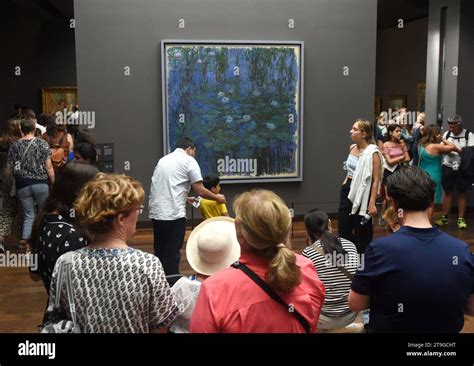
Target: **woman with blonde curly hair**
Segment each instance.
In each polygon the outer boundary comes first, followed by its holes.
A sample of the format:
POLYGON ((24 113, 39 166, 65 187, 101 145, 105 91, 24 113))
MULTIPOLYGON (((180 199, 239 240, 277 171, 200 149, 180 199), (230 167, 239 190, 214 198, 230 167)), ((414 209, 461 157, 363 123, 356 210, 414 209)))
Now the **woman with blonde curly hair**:
MULTIPOLYGON (((154 255, 129 247, 126 241, 132 238, 136 230, 136 224, 144 197, 144 191, 140 183, 127 176, 99 173, 96 178, 84 186, 75 203, 76 211, 80 224, 92 239, 89 246, 75 251, 67 262, 72 264, 72 278, 77 322, 81 330, 86 333, 148 333, 166 327, 173 322, 178 314, 178 307, 172 295, 160 262, 154 255)), ((52 278, 49 303, 51 308, 58 293, 56 286, 59 264, 67 259, 63 255, 57 261, 52 278)), ((60 292, 62 308, 68 313, 66 289, 64 285, 60 292)))
POLYGON ((191 322, 190 333, 291 333, 316 332, 321 309, 324 302, 325 289, 310 260, 293 252, 288 246, 291 227, 291 220, 287 206, 275 193, 265 190, 254 190, 240 195, 234 202, 236 232, 241 248, 241 258, 233 266, 215 273, 202 284, 197 303, 191 322), (258 285, 257 280, 265 282, 258 285))

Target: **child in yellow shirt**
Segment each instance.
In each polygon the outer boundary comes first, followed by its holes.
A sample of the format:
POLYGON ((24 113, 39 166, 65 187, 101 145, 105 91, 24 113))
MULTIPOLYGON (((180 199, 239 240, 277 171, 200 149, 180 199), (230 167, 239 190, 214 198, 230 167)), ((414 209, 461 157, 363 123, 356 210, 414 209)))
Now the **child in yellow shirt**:
MULTIPOLYGON (((200 198, 200 209, 202 214, 205 219, 208 219, 212 217, 223 216, 229 216, 227 208, 224 203, 221 204, 215 201, 202 198, 200 198)), ((219 194, 221 189, 220 184, 220 179, 216 176, 206 176, 203 180, 203 185, 209 190, 215 194, 219 194)))

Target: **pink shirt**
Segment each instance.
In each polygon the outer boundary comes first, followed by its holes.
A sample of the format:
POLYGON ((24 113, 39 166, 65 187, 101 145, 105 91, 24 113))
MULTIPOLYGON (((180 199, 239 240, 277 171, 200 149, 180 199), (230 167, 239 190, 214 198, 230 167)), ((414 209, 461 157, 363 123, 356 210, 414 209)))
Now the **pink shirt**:
MULTIPOLYGON (((244 273, 240 269, 229 268, 222 270, 205 280, 202 284, 196 306, 191 320, 190 333, 305 333, 304 329, 295 316, 288 311, 285 307, 275 301, 244 273)), ((312 262, 300 255, 296 255, 297 259, 297 264, 301 269, 301 283, 289 294, 278 293, 287 304, 291 304, 310 324, 311 332, 316 332, 321 309, 324 303, 325 289, 317 274, 312 262)), ((267 260, 249 253, 243 253, 239 261, 245 264, 264 280, 268 261, 267 260)))
POLYGON ((393 147, 389 147, 384 144, 383 147, 383 154, 391 156, 389 157, 392 158, 396 158, 401 156, 405 154, 404 153, 408 151, 407 148, 408 147, 404 144, 399 144, 401 145, 393 147))

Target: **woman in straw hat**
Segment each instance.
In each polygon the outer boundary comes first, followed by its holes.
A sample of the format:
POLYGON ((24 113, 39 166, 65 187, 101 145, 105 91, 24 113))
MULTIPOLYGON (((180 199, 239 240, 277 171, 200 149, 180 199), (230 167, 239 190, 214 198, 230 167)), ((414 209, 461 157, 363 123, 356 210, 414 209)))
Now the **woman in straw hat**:
POLYGON ((208 219, 204 221, 192 231, 187 241, 186 248, 186 256, 188 262, 196 274, 190 277, 182 277, 172 287, 173 294, 180 305, 181 312, 177 319, 170 328, 170 331, 176 333, 189 333, 189 327, 192 315, 194 311, 202 282, 207 278, 220 270, 228 267, 240 258, 240 246, 236 234, 235 226, 233 218, 221 216, 208 219))
POLYGON ((234 203, 236 233, 241 249, 241 259, 231 267, 218 272, 203 282, 191 322, 190 333, 291 333, 316 332, 325 292, 323 284, 319 279, 311 261, 295 253, 287 247, 291 226, 291 219, 286 205, 275 193, 265 190, 254 190, 240 195, 234 203))

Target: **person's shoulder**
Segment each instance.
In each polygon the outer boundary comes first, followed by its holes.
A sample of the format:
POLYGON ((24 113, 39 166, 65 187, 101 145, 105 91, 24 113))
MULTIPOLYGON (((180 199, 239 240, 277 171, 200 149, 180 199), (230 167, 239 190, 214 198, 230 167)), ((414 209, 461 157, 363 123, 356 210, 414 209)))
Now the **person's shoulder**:
POLYGON ((463 249, 469 246, 467 243, 460 239, 444 232, 440 231, 439 239, 443 242, 444 245, 452 247, 455 247, 459 249, 463 249))
POLYGON ((347 251, 356 251, 357 253, 357 249, 354 243, 344 238, 339 238, 343 248, 347 251))
POLYGON ((150 261, 154 264, 160 264, 161 267, 161 263, 158 257, 153 254, 152 254, 136 248, 129 247, 128 250, 129 248, 130 255, 141 257, 146 260, 149 261, 150 261))
POLYGON ((296 264, 303 270, 304 267, 308 267, 314 268, 314 265, 312 261, 308 258, 304 256, 299 254, 295 254, 296 258, 296 264))
POLYGON ((40 146, 44 148, 48 148, 49 150, 49 144, 42 138, 35 138, 35 143, 40 146))
POLYGON ((202 282, 202 286, 209 288, 215 288, 226 287, 226 288, 238 286, 238 282, 240 282, 235 280, 241 277, 246 276, 242 271, 232 267, 227 267, 229 268, 222 269, 213 274, 202 282))
POLYGON ((400 241, 400 240, 404 240, 399 231, 396 232, 389 235, 382 236, 375 239, 369 244, 370 249, 375 250, 383 250, 383 249, 393 245, 399 245, 400 241))

